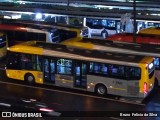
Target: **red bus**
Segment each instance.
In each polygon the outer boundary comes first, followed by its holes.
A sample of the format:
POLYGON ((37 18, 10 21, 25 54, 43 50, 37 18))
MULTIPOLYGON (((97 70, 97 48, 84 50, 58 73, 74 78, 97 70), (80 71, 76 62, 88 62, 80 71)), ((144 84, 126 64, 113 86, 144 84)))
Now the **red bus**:
MULTIPOLYGON (((151 44, 157 44, 155 45, 160 44, 160 35, 156 35, 142 34, 136 34, 136 43, 151 44)), ((131 33, 118 33, 120 34, 113 35, 106 38, 108 40, 113 41, 128 42, 132 42, 130 43, 134 42, 133 38, 133 34, 131 33)))

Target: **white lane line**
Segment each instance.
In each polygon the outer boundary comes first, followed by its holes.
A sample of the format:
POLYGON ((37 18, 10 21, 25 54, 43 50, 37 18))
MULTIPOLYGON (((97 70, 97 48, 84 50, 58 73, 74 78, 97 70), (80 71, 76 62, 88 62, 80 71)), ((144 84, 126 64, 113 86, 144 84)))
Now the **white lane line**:
POLYGON ((14 83, 7 82, 1 81, 0 82, 1 83, 7 83, 8 84, 22 86, 36 89, 38 88, 39 89, 51 91, 56 91, 57 92, 71 94, 76 95, 83 96, 87 97, 85 96, 89 97, 94 98, 107 100, 117 102, 129 104, 133 104, 143 106, 145 106, 145 104, 132 102, 124 101, 117 100, 108 98, 101 97, 89 95, 87 95, 74 92, 76 93, 72 92, 70 92, 58 90, 56 90, 45 88, 37 87, 33 86, 25 85, 14 83))

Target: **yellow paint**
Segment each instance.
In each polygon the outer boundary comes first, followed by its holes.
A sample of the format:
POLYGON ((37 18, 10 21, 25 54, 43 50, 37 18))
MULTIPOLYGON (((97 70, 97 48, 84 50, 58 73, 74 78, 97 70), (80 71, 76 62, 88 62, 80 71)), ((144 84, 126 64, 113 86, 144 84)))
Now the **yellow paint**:
POLYGON ((155 73, 151 79, 149 79, 148 67, 146 70, 146 65, 147 63, 151 63, 153 61, 153 57, 146 57, 140 62, 139 67, 141 68, 141 72, 143 72, 141 75, 141 81, 140 79, 139 84, 140 92, 143 93, 144 93, 144 83, 146 82, 149 88, 151 87, 150 84, 154 85, 155 73))
POLYGON ((61 42, 61 44, 70 46, 79 48, 88 49, 93 49, 94 48, 94 44, 90 43, 86 43, 80 42, 81 40, 77 38, 72 38, 74 39, 71 39, 61 42))
POLYGON ((138 34, 145 34, 156 35, 160 35, 160 29, 155 27, 148 27, 150 28, 146 28, 139 31, 138 34))
POLYGON ((112 87, 112 89, 121 90, 126 91, 127 89, 118 88, 112 87))
POLYGON ((35 43, 35 41, 30 41, 32 42, 27 42, 20 44, 15 45, 8 48, 9 51, 17 52, 24 53, 34 54, 41 55, 43 54, 43 49, 41 48, 31 46, 29 45, 34 45, 35 43))
POLYGON ((24 77, 26 73, 30 73, 34 76, 35 80, 35 83, 39 83, 42 84, 43 82, 43 78, 42 78, 39 77, 41 73, 41 76, 43 77, 43 73, 38 71, 34 71, 22 70, 11 70, 7 69, 6 72, 7 77, 15 79, 24 81, 24 77))

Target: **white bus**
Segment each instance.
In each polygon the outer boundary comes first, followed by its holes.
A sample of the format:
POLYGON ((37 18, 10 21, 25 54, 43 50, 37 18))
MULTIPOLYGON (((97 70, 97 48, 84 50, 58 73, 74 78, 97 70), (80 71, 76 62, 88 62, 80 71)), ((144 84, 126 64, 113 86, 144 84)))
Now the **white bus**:
POLYGON ((107 52, 94 50, 88 50, 75 48, 63 45, 41 42, 27 42, 19 45, 11 46, 8 50, 8 58, 6 68, 6 75, 10 78, 23 81, 30 83, 35 83, 52 85, 93 92, 97 93, 98 95, 102 95, 110 94, 117 95, 125 97, 145 98, 152 91, 154 84, 155 75, 154 74, 154 70, 153 57, 150 57, 138 55, 123 54, 111 52, 107 52))
POLYGON ((104 38, 109 37, 107 36, 112 35, 120 32, 120 26, 121 28, 120 24, 120 20, 110 19, 94 18, 86 18, 84 19, 85 23, 84 21, 85 25, 83 26, 87 26, 89 29, 89 31, 90 37, 95 36, 100 36, 104 38))

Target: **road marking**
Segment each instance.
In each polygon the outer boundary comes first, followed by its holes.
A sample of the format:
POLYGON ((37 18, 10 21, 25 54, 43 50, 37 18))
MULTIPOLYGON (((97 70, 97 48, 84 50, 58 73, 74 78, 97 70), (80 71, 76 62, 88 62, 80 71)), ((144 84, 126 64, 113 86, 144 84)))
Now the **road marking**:
POLYGON ((0 82, 1 83, 7 83, 8 84, 22 86, 36 89, 38 88, 39 89, 51 91, 56 91, 57 92, 70 94, 82 96, 94 98, 107 100, 111 101, 124 103, 129 104, 133 104, 143 106, 144 106, 146 105, 141 103, 137 103, 133 102, 135 103, 127 101, 122 101, 114 99, 101 97, 97 96, 87 95, 78 93, 74 92, 76 93, 70 92, 59 90, 55 90, 47 88, 37 87, 33 86, 25 85, 14 83, 7 82, 1 81, 0 82))

